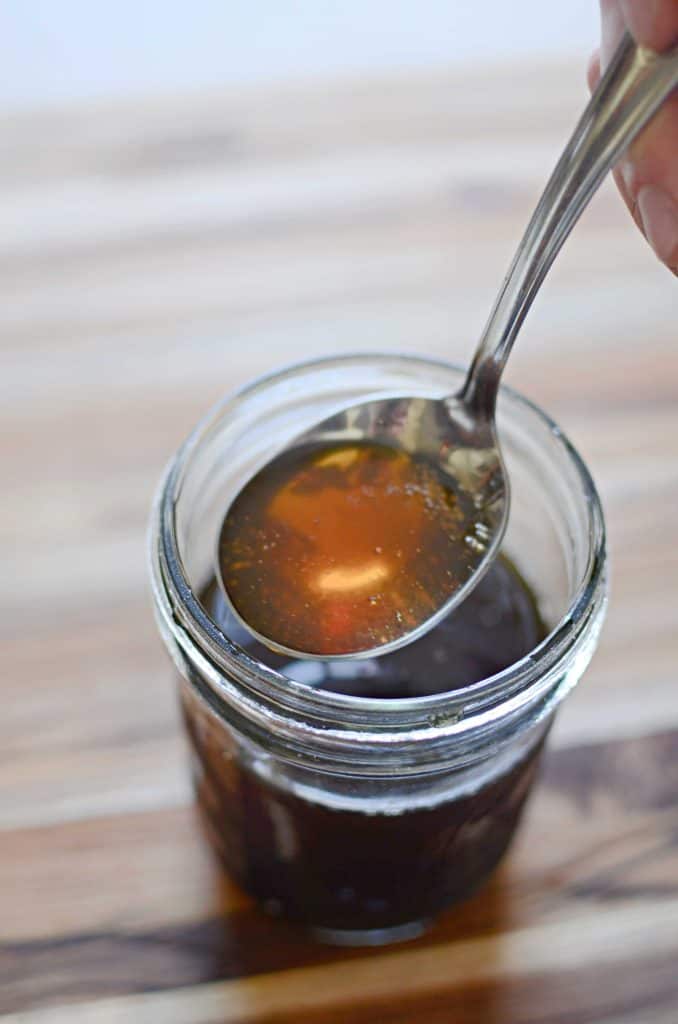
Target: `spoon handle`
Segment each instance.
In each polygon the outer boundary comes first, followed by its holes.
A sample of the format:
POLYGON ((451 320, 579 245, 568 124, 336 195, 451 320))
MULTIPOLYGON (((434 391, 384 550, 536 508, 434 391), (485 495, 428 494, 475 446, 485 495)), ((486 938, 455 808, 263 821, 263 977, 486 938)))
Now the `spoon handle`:
POLYGON ((606 175, 678 83, 678 46, 662 54, 637 45, 626 33, 565 148, 542 194, 511 264, 482 335, 460 397, 480 415, 493 415, 501 375, 520 327, 550 267, 569 233, 606 175))

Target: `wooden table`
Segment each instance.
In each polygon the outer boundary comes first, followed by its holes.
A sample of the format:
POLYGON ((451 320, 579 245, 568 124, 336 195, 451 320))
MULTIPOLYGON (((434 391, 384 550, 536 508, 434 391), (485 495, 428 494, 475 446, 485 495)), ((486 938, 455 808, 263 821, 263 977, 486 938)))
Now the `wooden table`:
POLYGON ((228 389, 285 361, 351 349, 403 349, 466 361, 531 206, 584 97, 582 65, 512 67, 276 89, 6 117, 0 127, 0 288, 3 503, 2 712, 0 719, 0 1009, 2 1024, 215 1024, 240 1022, 514 1024, 675 1024, 678 1019, 678 545, 678 363, 676 282, 641 241, 611 187, 596 198, 540 296, 512 360, 508 378, 557 417, 590 464, 606 505, 614 572, 610 609, 598 656, 558 721, 542 779, 513 852, 488 888, 418 941, 375 951, 338 951, 314 945, 291 927, 269 921, 217 871, 195 825, 170 669, 154 629, 146 583, 145 528, 151 495, 164 463, 199 415, 228 389))

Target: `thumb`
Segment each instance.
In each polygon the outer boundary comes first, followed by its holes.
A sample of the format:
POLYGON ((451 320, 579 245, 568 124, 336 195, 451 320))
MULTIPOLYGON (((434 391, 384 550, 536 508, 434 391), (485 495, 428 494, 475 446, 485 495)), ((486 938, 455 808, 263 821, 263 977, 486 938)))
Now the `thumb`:
POLYGON ((678 41, 678 0, 621 0, 621 10, 625 21, 636 40, 641 44, 652 48, 660 52, 678 41))

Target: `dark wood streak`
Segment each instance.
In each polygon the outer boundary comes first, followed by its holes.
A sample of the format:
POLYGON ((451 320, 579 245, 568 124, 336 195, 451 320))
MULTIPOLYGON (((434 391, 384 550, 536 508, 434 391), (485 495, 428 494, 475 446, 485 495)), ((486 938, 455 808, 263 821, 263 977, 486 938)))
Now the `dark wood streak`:
MULTIPOLYGON (((149 929, 137 933, 126 931, 93 932, 11 944, 0 944, 0 1014, 46 1003, 62 1003, 101 997, 160 990, 344 960, 370 957, 371 950, 351 949, 339 950, 313 941, 303 929, 269 917, 253 905, 244 909, 190 924, 149 929)), ((510 880, 505 869, 501 869, 483 892, 444 916, 434 930, 405 946, 423 948, 443 942, 459 941, 494 933, 506 925, 509 917, 514 925, 528 921, 508 905, 510 880)), ((231 900, 230 882, 223 901, 231 900)))
POLYGON ((626 811, 678 809, 678 732, 672 731, 652 736, 581 747, 575 752, 571 749, 552 752, 545 764, 543 779, 544 784, 574 800, 583 815, 592 814, 598 797, 603 794, 619 803, 626 811))
MULTIPOLYGON (((592 965, 548 975, 533 974, 526 963, 524 976, 441 990, 422 997, 410 998, 402 991, 393 999, 304 1013, 304 1024, 425 1024, 572 1024, 641 1024, 651 1012, 653 1024, 674 1024, 678 1017, 678 976, 674 954, 629 964, 592 965)), ((297 1024, 299 1017, 285 1013, 259 1017, 256 1024, 297 1024)))
MULTIPOLYGON (((282 922, 272 921, 256 908, 187 925, 150 929, 141 933, 115 932, 89 933, 10 945, 0 945, 0 1014, 49 1003, 60 1004, 100 997, 155 991, 282 970, 293 967, 328 962, 336 958, 336 952, 311 941, 302 931, 282 922)), ((353 951, 346 955, 362 955, 353 951)))
POLYGON ((651 847, 646 847, 642 852, 615 860, 612 842, 612 860, 608 869, 580 879, 566 887, 567 896, 575 899, 611 902, 616 901, 641 901, 661 897, 678 898, 678 815, 663 826, 659 826, 651 847), (651 869, 654 877, 645 881, 636 879, 636 874, 644 869, 651 869))

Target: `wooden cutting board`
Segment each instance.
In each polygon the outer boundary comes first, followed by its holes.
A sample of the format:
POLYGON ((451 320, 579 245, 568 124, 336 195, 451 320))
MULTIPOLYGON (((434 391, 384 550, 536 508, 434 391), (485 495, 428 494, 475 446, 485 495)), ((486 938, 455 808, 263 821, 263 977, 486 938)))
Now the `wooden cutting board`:
POLYGON ((606 505, 613 569, 610 609, 597 658, 559 717, 540 783, 512 852, 489 887, 418 941, 373 951, 337 951, 315 945, 292 927, 269 921, 217 870, 196 829, 169 665, 155 632, 146 583, 144 536, 149 504, 163 464, 200 415, 227 390, 282 363, 336 351, 400 349, 467 361, 516 241, 584 97, 583 66, 531 64, 325 84, 314 82, 252 91, 6 116, 0 122, 0 279, 2 508, 2 711, 0 723, 0 1013, 3 1024, 219 1024, 223 1023, 675 1024, 678 1019, 678 297, 675 279, 657 263, 609 186, 594 200, 540 296, 516 349, 507 378, 557 417, 591 466, 606 505))

